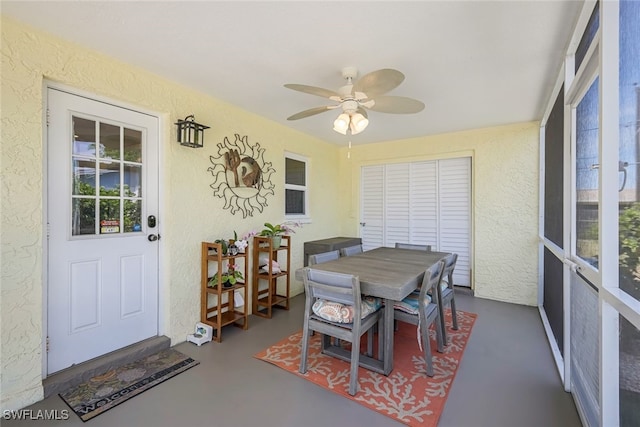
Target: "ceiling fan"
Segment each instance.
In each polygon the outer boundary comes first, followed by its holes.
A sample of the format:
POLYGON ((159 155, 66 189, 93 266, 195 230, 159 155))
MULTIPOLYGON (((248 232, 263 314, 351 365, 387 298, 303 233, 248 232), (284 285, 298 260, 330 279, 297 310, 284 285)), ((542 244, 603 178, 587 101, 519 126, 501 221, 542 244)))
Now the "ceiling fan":
POLYGON ((285 84, 284 86, 290 89, 326 98, 336 102, 338 104, 317 107, 299 112, 287 118, 287 120, 297 120, 341 107, 342 112, 334 122, 334 130, 344 135, 349 129, 352 135, 359 133, 367 127, 368 123, 367 110, 397 114, 410 114, 417 113, 423 110, 425 106, 422 102, 408 97, 383 95, 401 84, 405 77, 402 72, 392 69, 382 69, 366 74, 354 82, 358 72, 355 67, 345 67, 342 71, 342 77, 346 79, 347 83, 336 91, 313 86, 297 84, 285 84))

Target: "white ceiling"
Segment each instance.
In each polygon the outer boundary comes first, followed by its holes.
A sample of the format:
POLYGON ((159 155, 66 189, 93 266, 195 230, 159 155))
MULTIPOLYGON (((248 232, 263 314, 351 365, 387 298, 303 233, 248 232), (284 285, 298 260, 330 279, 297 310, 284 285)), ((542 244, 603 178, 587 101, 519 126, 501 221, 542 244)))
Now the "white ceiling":
MULTIPOLYGON (((540 119, 556 78, 573 27, 583 2, 562 0, 500 1, 253 1, 135 1, 1 1, 2 14, 140 67, 284 125, 342 146, 350 140, 356 144, 398 139, 540 119), (340 70, 346 66, 356 66, 362 75, 381 68, 393 68, 405 73, 405 81, 387 95, 409 96, 427 104, 422 112, 408 116, 370 111, 370 126, 359 135, 344 136, 332 131, 332 124, 339 111, 334 110, 296 121, 286 121, 287 117, 302 110, 335 103, 319 97, 283 88, 284 83, 298 83, 336 90, 344 84, 340 70)), ((215 126, 215 117, 198 117, 199 122, 215 126)))

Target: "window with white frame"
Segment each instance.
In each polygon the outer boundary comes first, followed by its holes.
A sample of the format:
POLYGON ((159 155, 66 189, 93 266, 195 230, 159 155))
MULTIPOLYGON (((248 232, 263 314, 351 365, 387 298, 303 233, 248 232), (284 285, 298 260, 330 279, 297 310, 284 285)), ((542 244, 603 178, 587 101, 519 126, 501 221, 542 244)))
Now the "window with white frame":
MULTIPOLYGON (((640 43, 640 3, 632 0, 585 1, 565 64, 559 77, 564 83, 564 101, 563 152, 550 152, 542 145, 543 159, 552 154, 564 163, 562 174, 544 169, 542 179, 563 179, 563 227, 556 227, 562 234, 562 247, 547 234, 549 223, 540 224, 544 234, 541 240, 545 250, 544 275, 546 280, 550 268, 564 270, 557 275, 556 286, 563 286, 555 298, 561 307, 564 339, 557 340, 558 346, 564 346, 564 354, 557 359, 566 389, 572 393, 584 425, 631 427, 640 426, 640 264, 637 252, 638 219, 640 210, 640 101, 638 55, 640 43), (555 267, 546 261, 553 258, 555 267)), ((545 287, 541 312, 546 314, 548 296, 545 287)), ((541 203, 545 202, 549 188, 541 185, 543 196, 541 203)), ((553 341, 558 338, 545 327, 553 341)))
POLYGON ((285 215, 287 219, 305 219, 309 217, 308 200, 309 202, 308 187, 308 172, 309 162, 307 158, 293 153, 285 153, 285 215))

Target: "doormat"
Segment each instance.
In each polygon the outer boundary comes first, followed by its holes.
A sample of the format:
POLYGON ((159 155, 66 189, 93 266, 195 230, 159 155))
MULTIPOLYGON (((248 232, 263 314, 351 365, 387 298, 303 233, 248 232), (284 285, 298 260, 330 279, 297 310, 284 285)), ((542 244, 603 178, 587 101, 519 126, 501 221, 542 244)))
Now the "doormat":
POLYGON ((429 329, 435 375, 431 378, 426 375, 426 368, 423 353, 419 348, 416 338, 416 326, 399 321, 394 337, 394 368, 388 377, 363 368, 359 368, 358 377, 358 390, 355 396, 348 395, 350 375, 350 364, 334 357, 322 354, 320 350, 320 334, 317 333, 310 337, 307 374, 299 374, 301 330, 253 356, 259 359, 270 363, 395 420, 410 426, 436 426, 440 417, 461 360, 477 315, 457 310, 459 328, 456 332, 450 328, 451 322, 450 310, 446 311, 448 343, 443 353, 436 352, 435 331, 433 326, 429 329))
POLYGON ((84 421, 88 420, 165 381, 199 364, 199 362, 175 350, 170 348, 122 366, 90 379, 88 381, 71 388, 59 395, 72 410, 84 421))

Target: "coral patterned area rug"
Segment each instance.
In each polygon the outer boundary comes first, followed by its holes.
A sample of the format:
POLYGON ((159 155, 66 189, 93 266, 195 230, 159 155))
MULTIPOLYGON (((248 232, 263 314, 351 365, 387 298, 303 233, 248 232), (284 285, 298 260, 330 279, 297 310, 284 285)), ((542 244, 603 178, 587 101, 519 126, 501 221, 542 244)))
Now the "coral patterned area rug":
POLYGON ((107 372, 59 394, 68 406, 84 421, 88 420, 157 385, 199 364, 199 362, 173 349, 169 348, 107 372))
POLYGON ((450 311, 446 311, 448 343, 444 353, 437 353, 436 349, 434 325, 430 328, 431 346, 433 351, 434 377, 427 377, 423 353, 417 343, 416 327, 402 322, 398 322, 399 330, 394 333, 394 369, 388 377, 359 367, 358 382, 358 391, 354 397, 348 394, 350 367, 348 363, 320 352, 320 333, 310 337, 308 365, 307 374, 299 374, 301 330, 255 355, 258 359, 268 362, 409 426, 436 426, 440 417, 477 315, 473 313, 458 311, 459 330, 455 331, 451 329, 450 311))

